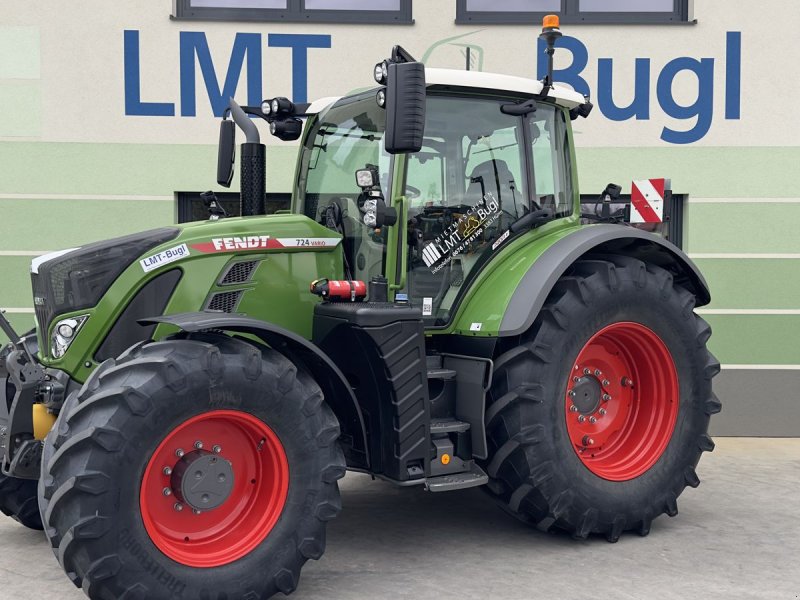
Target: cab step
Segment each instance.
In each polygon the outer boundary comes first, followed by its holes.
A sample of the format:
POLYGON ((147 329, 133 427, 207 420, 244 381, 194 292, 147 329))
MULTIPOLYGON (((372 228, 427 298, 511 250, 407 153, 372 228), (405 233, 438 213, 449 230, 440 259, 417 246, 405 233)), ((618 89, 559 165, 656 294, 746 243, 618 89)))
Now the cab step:
POLYGON ((430 425, 430 434, 442 434, 454 432, 462 433, 468 431, 470 428, 470 424, 466 422, 453 419, 432 419, 430 425))
POLYGON ((479 486, 488 483, 488 475, 478 466, 473 464, 470 471, 459 473, 427 478, 425 485, 426 489, 431 492, 443 492, 456 490, 479 486))

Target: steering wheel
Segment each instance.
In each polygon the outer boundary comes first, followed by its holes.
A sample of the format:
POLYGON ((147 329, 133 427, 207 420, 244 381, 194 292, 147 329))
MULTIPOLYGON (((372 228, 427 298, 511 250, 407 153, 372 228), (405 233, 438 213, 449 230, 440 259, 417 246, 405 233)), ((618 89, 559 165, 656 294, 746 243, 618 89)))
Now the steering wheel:
POLYGON ((409 185, 405 185, 406 193, 406 197, 410 200, 418 199, 421 195, 421 191, 416 187, 409 185))

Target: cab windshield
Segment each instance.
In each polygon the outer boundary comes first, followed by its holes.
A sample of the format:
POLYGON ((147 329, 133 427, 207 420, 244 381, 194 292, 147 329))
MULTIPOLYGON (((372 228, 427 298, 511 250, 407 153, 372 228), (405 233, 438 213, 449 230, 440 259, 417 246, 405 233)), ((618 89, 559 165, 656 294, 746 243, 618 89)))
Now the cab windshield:
POLYGON ((327 111, 321 114, 313 124, 305 141, 296 197, 300 199, 300 213, 343 234, 344 256, 347 276, 358 280, 369 281, 371 275, 380 274, 383 270, 386 234, 382 231, 369 228, 362 223, 358 203, 361 191, 356 184, 355 172, 369 165, 375 165, 378 169, 383 196, 389 198, 390 155, 384 151, 385 111, 377 105, 374 91, 340 100, 327 111))

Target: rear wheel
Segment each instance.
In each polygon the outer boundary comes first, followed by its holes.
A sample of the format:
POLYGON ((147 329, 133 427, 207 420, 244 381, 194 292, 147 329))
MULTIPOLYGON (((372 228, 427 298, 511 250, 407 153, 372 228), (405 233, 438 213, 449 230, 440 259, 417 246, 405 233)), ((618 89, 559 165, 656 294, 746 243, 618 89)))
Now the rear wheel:
POLYGON ((11 517, 26 527, 37 530, 43 529, 39 511, 37 492, 37 481, 13 478, 0 474, 0 511, 7 516, 11 517))
POLYGON ((56 555, 70 578, 91 597, 172 598, 263 598, 294 591, 304 561, 319 558, 325 549, 325 524, 341 510, 337 482, 344 474, 344 460, 337 442, 340 427, 313 380, 276 351, 222 335, 203 334, 135 346, 118 359, 101 365, 79 393, 69 398, 45 445, 41 485, 45 528, 56 555))
POLYGON ((653 519, 663 513, 677 515, 677 499, 686 486, 700 484, 695 469, 702 452, 714 449, 707 432, 710 415, 719 411, 721 405, 711 390, 711 380, 720 366, 706 348, 711 328, 693 312, 695 297, 675 282, 668 271, 627 257, 608 256, 579 262, 558 283, 530 331, 506 346, 495 362, 495 375, 486 420, 491 453, 485 467, 490 477, 489 490, 508 513, 543 530, 562 529, 581 539, 595 532, 615 542, 626 529, 648 534, 653 519))

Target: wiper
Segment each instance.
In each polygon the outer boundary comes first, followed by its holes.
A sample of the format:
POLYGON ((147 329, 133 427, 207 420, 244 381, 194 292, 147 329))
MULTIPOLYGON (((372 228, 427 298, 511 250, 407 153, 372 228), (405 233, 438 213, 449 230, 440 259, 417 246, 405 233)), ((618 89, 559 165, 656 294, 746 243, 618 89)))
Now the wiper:
POLYGON ((554 212, 550 209, 542 209, 530 212, 516 221, 511 225, 510 229, 514 234, 535 228, 553 220, 555 217, 554 212))

